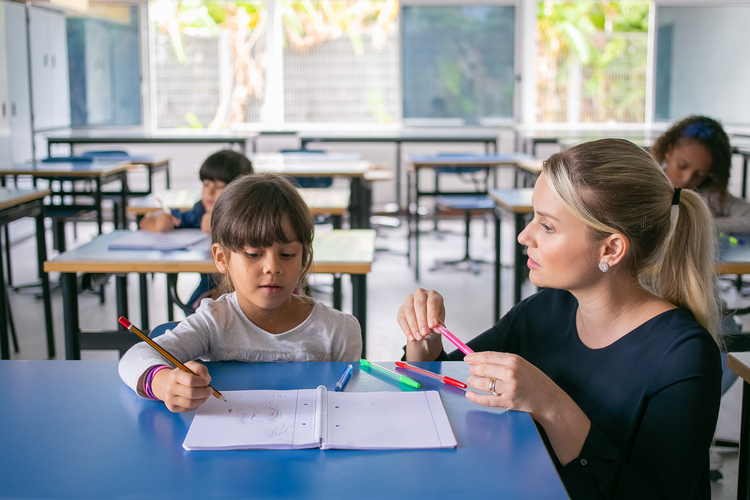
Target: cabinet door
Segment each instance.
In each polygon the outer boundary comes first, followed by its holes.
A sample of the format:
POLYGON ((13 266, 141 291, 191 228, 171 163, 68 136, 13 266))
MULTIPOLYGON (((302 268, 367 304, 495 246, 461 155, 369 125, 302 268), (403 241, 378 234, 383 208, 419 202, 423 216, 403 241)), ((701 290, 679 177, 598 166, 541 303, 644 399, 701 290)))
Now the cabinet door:
POLYGON ((50 64, 49 37, 49 15, 46 10, 33 7, 29 7, 29 30, 32 100, 33 130, 43 130, 51 127, 53 113, 51 106, 52 101, 50 79, 51 75, 50 64))
MULTIPOLYGON (((0 36, 0 164, 7 164, 10 160, 10 109, 8 95, 8 83, 7 60, 6 41, 4 37, 0 36)), ((5 4, 0 2, 0 26, 5 27, 5 4)))
POLYGON ((6 46, 14 49, 7 51, 8 65, 11 136, 11 153, 13 162, 22 162, 32 158, 31 108, 30 101, 26 9, 25 5, 12 2, 3 2, 5 6, 6 18, 5 30, 6 36, 6 46))
POLYGON ((68 60, 66 19, 64 14, 56 12, 49 12, 49 31, 48 44, 50 56, 50 66, 51 106, 50 127, 70 127, 70 105, 68 60))

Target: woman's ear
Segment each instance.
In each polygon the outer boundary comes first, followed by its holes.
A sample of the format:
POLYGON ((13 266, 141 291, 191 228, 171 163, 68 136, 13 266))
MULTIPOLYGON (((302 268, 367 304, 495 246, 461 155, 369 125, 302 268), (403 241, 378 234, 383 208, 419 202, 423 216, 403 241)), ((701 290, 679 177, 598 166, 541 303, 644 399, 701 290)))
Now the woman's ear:
POLYGON ((620 233, 614 233, 605 238, 601 243, 601 250, 600 261, 607 264, 612 267, 620 263, 624 258, 627 253, 629 246, 629 239, 620 233))
POLYGON ((218 243, 214 243, 211 248, 212 253, 214 260, 215 265, 220 273, 226 274, 229 263, 229 252, 218 243))

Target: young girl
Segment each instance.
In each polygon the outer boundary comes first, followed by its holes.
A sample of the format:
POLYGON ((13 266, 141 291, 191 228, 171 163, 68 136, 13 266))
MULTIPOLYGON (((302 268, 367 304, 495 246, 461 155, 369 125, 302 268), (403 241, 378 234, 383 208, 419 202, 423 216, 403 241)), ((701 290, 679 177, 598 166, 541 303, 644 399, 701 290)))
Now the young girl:
MULTIPOLYGON (((710 499, 708 453, 719 412, 721 365, 717 342, 718 306, 715 294, 714 257, 716 239, 710 213, 698 193, 673 187, 658 164, 639 147, 625 140, 605 139, 575 146, 547 159, 533 193, 534 218, 517 239, 527 247, 531 282, 543 289, 516 305, 503 319, 467 344, 477 352, 464 357, 461 352, 444 353, 440 336, 432 330, 446 319, 443 298, 435 291, 419 290, 407 298, 397 317, 407 339, 407 361, 464 360, 470 367, 468 399, 478 404, 528 412, 536 422, 571 499, 638 498, 710 499)), ((460 324, 460 317, 447 323, 460 324)))
POLYGON ((126 352, 119 364, 121 379, 142 397, 163 400, 172 412, 196 410, 211 394, 210 377, 205 366, 193 361, 199 358, 206 361, 357 361, 360 357, 362 348, 360 328, 355 318, 293 291, 305 289, 306 279, 312 264, 313 218, 307 206, 295 188, 281 177, 271 174, 254 174, 239 178, 230 184, 216 203, 211 218, 212 251, 216 267, 223 276, 221 285, 229 291, 215 300, 205 299, 196 312, 159 338, 159 344, 198 374, 193 375, 167 365, 166 360, 147 344, 139 343, 126 352))
POLYGON ((675 124, 658 138, 651 149, 651 154, 665 169, 667 175, 674 186, 683 189, 696 189, 708 203, 714 217, 717 231, 724 232, 750 232, 750 204, 729 194, 728 185, 730 176, 732 151, 729 139, 719 122, 704 116, 690 116, 675 124))

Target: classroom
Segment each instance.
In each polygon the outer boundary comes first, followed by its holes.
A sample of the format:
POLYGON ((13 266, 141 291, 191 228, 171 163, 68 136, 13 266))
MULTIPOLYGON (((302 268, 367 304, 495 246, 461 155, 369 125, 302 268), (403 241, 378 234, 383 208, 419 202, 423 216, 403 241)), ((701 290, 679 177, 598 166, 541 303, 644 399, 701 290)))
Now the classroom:
POLYGON ((117 498, 496 498, 519 499, 665 498, 750 500, 750 128, 749 0, 0 0, 0 389, 10 397, 0 406, 0 499, 117 498))

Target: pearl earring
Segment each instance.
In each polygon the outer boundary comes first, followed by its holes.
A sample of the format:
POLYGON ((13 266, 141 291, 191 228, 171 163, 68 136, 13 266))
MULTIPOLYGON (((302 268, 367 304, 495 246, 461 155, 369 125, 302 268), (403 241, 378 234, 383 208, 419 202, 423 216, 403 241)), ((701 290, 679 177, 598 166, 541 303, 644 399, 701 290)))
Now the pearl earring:
POLYGON ((605 273, 609 270, 609 266, 607 263, 603 262, 602 262, 598 264, 598 266, 601 272, 605 273))

